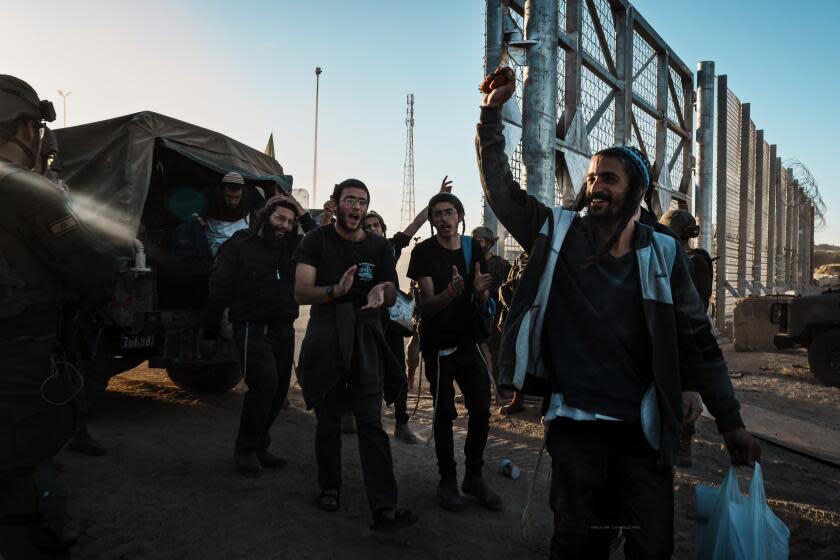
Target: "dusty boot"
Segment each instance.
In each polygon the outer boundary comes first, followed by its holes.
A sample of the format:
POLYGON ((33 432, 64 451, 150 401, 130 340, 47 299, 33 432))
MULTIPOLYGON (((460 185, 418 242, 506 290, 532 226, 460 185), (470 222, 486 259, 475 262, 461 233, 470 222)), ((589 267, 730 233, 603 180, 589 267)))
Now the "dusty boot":
POLYGON ((461 487, 463 493, 473 498, 488 510, 499 511, 503 509, 503 504, 500 496, 493 491, 487 484, 483 478, 479 476, 478 477, 466 475, 461 487))
POLYGON ((341 432, 347 434, 353 434, 357 432, 356 424, 354 417, 352 413, 348 412, 342 416, 341 421, 341 432))
POLYGON ((442 478, 438 485, 436 494, 438 503, 443 509, 453 512, 461 512, 466 506, 466 499, 459 493, 457 485, 457 479, 454 475, 442 478))
POLYGON ((395 424, 394 437, 406 444, 417 444, 419 441, 418 437, 414 434, 407 424, 395 424))
POLYGON ((516 391, 511 402, 504 406, 500 407, 499 413, 503 415, 511 415, 520 412, 524 410, 523 398, 520 392, 516 391))
POLYGON ((107 449, 91 436, 85 427, 76 431, 66 448, 71 451, 91 456, 102 456, 107 453, 107 449))
POLYGON ((262 476, 262 466, 255 452, 242 454, 235 452, 234 458, 235 460, 237 471, 243 476, 250 478, 256 478, 262 476))
POLYGON ((287 460, 273 454, 266 450, 258 451, 256 455, 261 466, 268 469, 280 469, 287 466, 287 460))

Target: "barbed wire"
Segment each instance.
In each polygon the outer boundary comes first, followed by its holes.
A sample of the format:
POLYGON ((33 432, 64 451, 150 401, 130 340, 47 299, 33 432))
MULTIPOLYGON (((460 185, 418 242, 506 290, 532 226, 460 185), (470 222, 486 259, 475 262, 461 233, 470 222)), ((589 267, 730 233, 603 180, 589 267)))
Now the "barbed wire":
MULTIPOLYGON (((783 161, 783 168, 791 170, 794 182, 801 188, 806 198, 810 201, 814 208, 814 227, 815 231, 820 230, 825 227, 826 223, 825 216, 826 206, 821 196, 818 183, 808 167, 797 158, 791 158, 783 161)), ((782 198, 782 204, 787 204, 783 196, 782 198)))

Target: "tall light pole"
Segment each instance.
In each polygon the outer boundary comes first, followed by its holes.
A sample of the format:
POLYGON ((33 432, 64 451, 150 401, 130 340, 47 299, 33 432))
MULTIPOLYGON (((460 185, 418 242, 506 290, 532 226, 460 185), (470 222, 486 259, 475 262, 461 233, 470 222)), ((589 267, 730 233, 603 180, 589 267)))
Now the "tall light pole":
POLYGON ((322 71, 321 67, 315 67, 316 83, 315 117, 314 149, 313 152, 313 198, 312 204, 318 205, 316 192, 317 184, 317 155, 318 133, 318 121, 319 99, 319 82, 322 71))
POLYGON ((66 127, 67 125, 67 98, 72 94, 71 90, 65 93, 61 90, 57 90, 59 95, 63 98, 63 126, 66 127))

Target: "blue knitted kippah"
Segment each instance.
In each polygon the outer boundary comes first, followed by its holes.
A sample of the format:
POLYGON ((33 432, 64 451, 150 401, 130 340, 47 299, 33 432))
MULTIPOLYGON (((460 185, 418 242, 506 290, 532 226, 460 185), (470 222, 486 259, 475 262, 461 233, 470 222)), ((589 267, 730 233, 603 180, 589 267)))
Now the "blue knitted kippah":
POLYGON ((642 157, 634 150, 625 146, 619 146, 618 149, 630 157, 633 162, 637 165, 643 177, 645 190, 647 189, 651 181, 650 172, 646 163, 642 157))

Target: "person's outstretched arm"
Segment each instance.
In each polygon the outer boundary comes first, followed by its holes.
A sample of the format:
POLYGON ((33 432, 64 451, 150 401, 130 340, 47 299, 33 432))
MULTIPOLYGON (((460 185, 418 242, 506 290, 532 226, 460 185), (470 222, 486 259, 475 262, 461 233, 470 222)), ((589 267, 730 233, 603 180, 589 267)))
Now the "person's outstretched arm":
MULTIPOLYGON (((405 237, 410 240, 428 220, 428 206, 426 206, 417 214, 412 223, 409 224, 402 232, 405 237)), ((448 180, 448 176, 445 176, 442 181, 439 192, 446 192, 448 193, 452 191, 452 181, 448 180)))
POLYGON ((513 178, 507 156, 504 151, 505 141, 502 131, 502 106, 513 96, 515 89, 515 76, 511 68, 501 67, 486 78, 481 88, 484 93, 476 139, 477 158, 482 185, 487 200, 499 220, 508 231, 525 250, 530 252, 540 229, 550 213, 549 209, 534 197, 528 195, 513 178))

